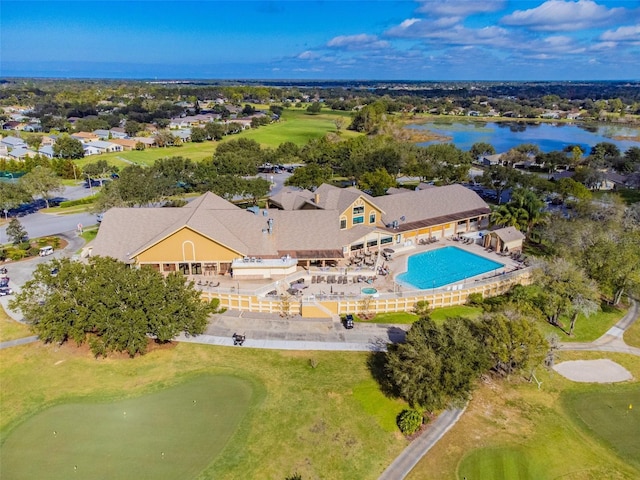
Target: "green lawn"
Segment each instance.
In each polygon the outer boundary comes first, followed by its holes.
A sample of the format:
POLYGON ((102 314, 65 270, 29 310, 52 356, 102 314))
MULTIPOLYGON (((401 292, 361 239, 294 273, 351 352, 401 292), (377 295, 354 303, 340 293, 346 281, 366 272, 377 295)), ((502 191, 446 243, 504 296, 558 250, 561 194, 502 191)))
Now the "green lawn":
POLYGON ((302 110, 285 110, 280 121, 254 130, 249 130, 241 134, 245 138, 253 139, 262 145, 275 148, 282 143, 290 141, 300 146, 306 144, 309 140, 321 137, 328 133, 336 133, 335 118, 341 118, 345 121, 340 135, 344 138, 360 135, 346 129, 350 122, 350 112, 324 110, 316 115, 312 115, 302 110))
POLYGON ((589 317, 579 316, 574 329, 573 336, 568 336, 569 319, 565 318, 560 319, 564 329, 554 326, 544 321, 539 321, 539 326, 545 334, 550 333, 555 333, 562 342, 587 342, 595 340, 601 336, 623 317, 627 310, 625 310, 613 307, 603 303, 601 310, 589 317))
POLYGON ((613 449, 627 462, 640 468, 640 389, 634 384, 632 388, 622 388, 612 390, 606 387, 593 387, 592 391, 584 391, 567 393, 563 397, 563 403, 572 418, 590 433, 599 438, 613 449))
POLYGON ((8 316, 4 309, 0 306, 0 342, 3 342, 33 335, 27 326, 14 320, 8 316))
POLYGON ((636 320, 631 326, 631 327, 626 330, 624 334, 624 341, 629 345, 634 346, 640 348, 640 320, 636 320))
POLYGON ((430 317, 437 322, 442 322, 449 317, 462 317, 474 319, 480 316, 483 311, 480 307, 475 307, 463 305, 455 306, 436 309, 431 312, 430 317))
POLYGON ((528 479, 536 479, 541 478, 538 473, 531 472, 529 462, 525 451, 516 448, 506 447, 504 448, 486 448, 475 450, 463 459, 458 472, 458 478, 505 480, 528 479))
POLYGON ((129 479, 136 470, 146 478, 181 479, 195 477, 220 454, 253 404, 257 404, 251 383, 231 376, 207 375, 195 378, 175 386, 135 398, 103 403, 70 401, 50 408, 30 418, 14 430, 2 447, 0 458, 3 476, 16 479, 46 478, 51 479, 66 479, 76 474, 84 478, 129 479))
MULTIPOLYGON (((153 350, 144 356, 133 359, 114 357, 97 360, 84 348, 36 344, 0 350, 0 402, 2 409, 0 420, 0 445, 3 449, 29 420, 50 408, 67 404, 116 403, 139 399, 144 402, 147 395, 176 387, 195 375, 233 376, 250 383, 259 401, 255 402, 234 436, 216 460, 211 457, 198 478, 267 478, 280 479, 297 471, 305 478, 342 478, 375 479, 408 443, 390 425, 397 412, 405 406, 400 402, 390 401, 377 389, 366 364, 368 354, 353 352, 298 352, 183 344, 153 350), (317 362, 315 369, 311 365, 311 357, 317 362)), ((148 428, 162 428, 170 419, 159 416, 148 428)), ((143 467, 131 463, 132 472, 143 467)), ((117 409, 113 421, 121 420, 117 409)), ((187 407, 191 407, 189 396, 185 395, 187 407)), ((190 473, 179 478, 194 478, 190 473)), ((199 447, 186 440, 187 446, 199 447)), ((148 461, 162 461, 156 456, 148 461)), ((148 478, 165 478, 162 474, 148 478)), ((92 447, 87 446, 87 451, 93 453, 92 447)))
MULTIPOLYGON (((279 122, 253 129, 249 129, 239 134, 226 136, 221 142, 225 142, 241 138, 246 138, 255 140, 263 146, 275 148, 282 143, 290 141, 298 145, 304 145, 311 139, 321 137, 328 133, 336 133, 335 118, 341 118, 345 121, 340 134, 344 138, 361 135, 346 129, 350 122, 350 112, 324 110, 316 115, 312 115, 303 110, 290 109, 284 111, 279 122)), ((151 148, 141 151, 125 151, 86 157, 75 161, 80 166, 100 160, 105 160, 122 168, 130 164, 151 165, 160 158, 178 156, 189 158, 195 161, 199 161, 212 158, 218 143, 212 140, 199 143, 193 143, 189 142, 177 147, 157 148, 151 148)))
MULTIPOLYGON (((570 479, 574 480, 601 479, 640 479, 640 438, 637 434, 640 430, 639 413, 634 417, 626 412, 629 403, 640 402, 640 392, 637 381, 605 386, 574 383, 551 371, 539 367, 535 374, 542 383, 540 390, 535 383, 516 377, 507 383, 491 379, 481 383, 462 418, 447 434, 419 463, 407 478, 411 480, 433 480, 446 478, 532 480, 570 479)), ((627 368, 637 380, 640 376, 640 358, 631 355, 588 352, 562 352, 559 361, 582 359, 609 358, 627 368)))
MULTIPOLYGON (((473 319, 478 317, 482 312, 482 308, 461 305, 436 309, 429 314, 432 319, 437 322, 443 322, 446 318, 459 316, 473 319)), ((356 321, 363 321, 367 323, 396 324, 411 324, 418 320, 419 316, 410 312, 391 312, 376 314, 371 320, 361 320, 358 316, 354 316, 356 321)))

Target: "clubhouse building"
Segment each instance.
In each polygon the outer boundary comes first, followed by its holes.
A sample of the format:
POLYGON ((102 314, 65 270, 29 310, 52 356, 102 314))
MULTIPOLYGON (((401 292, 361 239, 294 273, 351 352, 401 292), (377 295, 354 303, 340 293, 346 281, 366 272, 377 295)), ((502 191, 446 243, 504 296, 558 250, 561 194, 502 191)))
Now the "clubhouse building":
POLYGON ((489 207, 476 193, 460 185, 433 187, 415 191, 395 189, 393 194, 375 198, 355 188, 343 189, 324 184, 314 191, 286 188, 269 199, 266 209, 243 209, 209 192, 178 208, 113 208, 105 213, 97 236, 93 243, 91 255, 109 256, 136 266, 146 265, 164 273, 179 271, 186 275, 195 276, 233 275, 233 279, 278 279, 294 273, 298 267, 317 267, 346 265, 352 257, 388 249, 397 249, 480 230, 488 225, 489 207))

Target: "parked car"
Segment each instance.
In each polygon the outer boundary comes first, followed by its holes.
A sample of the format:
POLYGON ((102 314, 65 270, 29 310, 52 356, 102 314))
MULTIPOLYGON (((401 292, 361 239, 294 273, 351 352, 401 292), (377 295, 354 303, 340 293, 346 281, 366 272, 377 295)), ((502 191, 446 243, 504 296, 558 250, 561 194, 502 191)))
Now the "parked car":
POLYGON ((0 277, 0 287, 8 287, 9 281, 10 280, 9 277, 0 277))
POLYGON ((12 295, 13 293, 12 289, 10 287, 6 286, 0 286, 0 296, 5 296, 12 295))
POLYGON ((354 318, 352 314, 347 314, 344 320, 344 326, 346 329, 350 329, 354 328, 354 318))

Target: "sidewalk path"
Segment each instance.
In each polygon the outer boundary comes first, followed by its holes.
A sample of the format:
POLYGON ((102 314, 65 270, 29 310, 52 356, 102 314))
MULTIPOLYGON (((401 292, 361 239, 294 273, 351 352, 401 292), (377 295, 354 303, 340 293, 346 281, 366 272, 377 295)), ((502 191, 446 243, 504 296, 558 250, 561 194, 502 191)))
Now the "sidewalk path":
POLYGON ((27 344, 35 342, 38 340, 38 336, 32 336, 28 337, 25 337, 14 340, 7 341, 3 342, 0 342, 0 350, 11 347, 27 344))
POLYGON ((563 342, 559 344, 559 350, 570 351, 589 351, 610 352, 625 353, 640 356, 640 348, 627 345, 624 341, 623 336, 625 331, 638 319, 639 311, 639 307, 636 300, 630 299, 631 305, 625 316, 621 319, 603 335, 599 338, 592 342, 563 342))
POLYGON ((466 405, 464 408, 449 409, 440 414, 437 419, 432 422, 427 429, 404 450, 380 476, 378 480, 403 480, 421 459, 444 435, 447 431, 455 425, 466 409, 466 405))

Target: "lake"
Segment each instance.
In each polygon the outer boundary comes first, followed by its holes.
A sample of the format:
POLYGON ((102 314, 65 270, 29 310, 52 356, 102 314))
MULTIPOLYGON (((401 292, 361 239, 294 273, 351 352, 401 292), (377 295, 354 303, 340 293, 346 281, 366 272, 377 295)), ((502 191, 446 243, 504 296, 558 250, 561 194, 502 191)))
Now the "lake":
POLYGON ((529 143, 538 145, 541 151, 548 152, 562 150, 569 145, 579 145, 587 155, 593 146, 601 142, 608 142, 617 145, 622 153, 633 146, 640 147, 640 142, 628 140, 617 140, 612 137, 628 137, 639 136, 638 128, 608 125, 604 126, 557 123, 492 122, 469 122, 431 122, 423 124, 414 124, 407 127, 418 130, 428 130, 441 136, 450 138, 450 140, 418 143, 422 146, 438 143, 452 143, 462 150, 469 151, 474 143, 485 142, 493 145, 497 153, 503 153, 521 144, 529 143))

